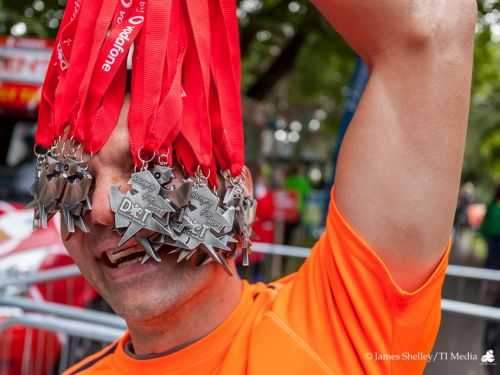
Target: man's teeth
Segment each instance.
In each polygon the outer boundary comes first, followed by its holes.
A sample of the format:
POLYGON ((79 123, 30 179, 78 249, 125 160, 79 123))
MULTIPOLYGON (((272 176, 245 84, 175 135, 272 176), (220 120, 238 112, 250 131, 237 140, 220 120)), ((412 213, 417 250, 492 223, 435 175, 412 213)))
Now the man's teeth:
POLYGON ((117 266, 117 268, 121 268, 132 264, 139 263, 141 260, 141 258, 139 257, 134 258, 134 259, 119 263, 117 266))
MULTIPOLYGON (((106 254, 108 258, 112 264, 117 264, 120 259, 122 258, 130 255, 136 253, 144 252, 144 249, 140 246, 136 246, 134 247, 128 248, 124 250, 122 250, 118 249, 106 252, 106 254)), ((128 264, 132 261, 136 259, 134 258, 133 260, 129 261, 123 262, 123 264, 128 264)))
POLYGON ((137 263, 145 264, 149 260, 153 258, 148 254, 142 246, 138 245, 133 247, 122 250, 121 249, 117 249, 106 252, 106 255, 111 263, 116 266, 120 268, 129 265, 137 263), (137 256, 131 259, 127 260, 121 260, 126 257, 127 257, 137 253, 137 256))

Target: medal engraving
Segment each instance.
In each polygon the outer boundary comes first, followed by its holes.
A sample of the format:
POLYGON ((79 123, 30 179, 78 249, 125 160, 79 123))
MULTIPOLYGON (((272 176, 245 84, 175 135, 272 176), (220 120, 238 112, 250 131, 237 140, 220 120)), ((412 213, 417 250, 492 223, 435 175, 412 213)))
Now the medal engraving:
POLYGON ((133 173, 129 181, 130 190, 123 194, 117 186, 111 187, 109 195, 111 209, 115 214, 115 227, 123 234, 117 246, 121 246, 134 236, 146 251, 141 263, 147 262, 151 258, 160 261, 157 252, 164 248, 168 249, 168 254, 177 254, 177 263, 193 259, 195 265, 202 265, 214 261, 221 265, 231 275, 232 270, 226 259, 241 249, 244 264, 248 264, 250 247, 250 226, 255 216, 255 201, 246 195, 239 179, 232 180, 226 187, 226 192, 222 200, 218 196, 208 185, 206 179, 196 175, 194 180, 187 179, 176 187, 172 184, 173 174, 171 168, 164 166, 155 166, 151 169, 133 173), (145 229, 153 233, 140 232, 145 229))
POLYGON ((200 186, 195 186, 192 192, 190 204, 190 209, 188 213, 189 217, 198 223, 206 225, 217 232, 221 231, 223 227, 231 225, 230 224, 223 215, 218 208, 218 198, 205 184, 200 186))
POLYGON ((168 221, 169 214, 166 221, 162 219, 166 214, 175 211, 168 201, 160 196, 161 186, 157 180, 149 170, 133 173, 129 181, 132 190, 124 194, 117 187, 111 186, 109 197, 111 209, 115 214, 115 227, 119 229, 126 229, 117 246, 121 246, 134 236, 144 242, 143 246, 150 256, 157 261, 160 261, 151 245, 147 246, 142 237, 136 236, 141 230, 146 229, 155 233, 167 234, 168 235, 172 234, 168 221))

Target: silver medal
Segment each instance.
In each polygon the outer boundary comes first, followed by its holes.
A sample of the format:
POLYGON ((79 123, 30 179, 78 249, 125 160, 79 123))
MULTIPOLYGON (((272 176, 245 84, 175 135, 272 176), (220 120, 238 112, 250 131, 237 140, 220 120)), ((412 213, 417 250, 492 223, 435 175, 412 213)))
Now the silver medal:
POLYGON ((46 228, 49 220, 58 210, 62 211, 63 218, 62 223, 63 237, 67 239, 69 235, 75 231, 75 226, 88 233, 83 217, 91 208, 89 196, 93 182, 93 178, 87 169, 86 162, 82 159, 84 155, 80 152, 80 148, 70 141, 64 140, 58 140, 45 155, 37 154, 37 168, 35 182, 32 188, 32 192, 35 199, 30 205, 35 206, 34 221, 34 227, 46 228), (75 158, 78 153, 80 158, 75 158))
POLYGON ((210 189, 207 185, 195 185, 192 192, 189 207, 188 216, 197 223, 206 225, 215 231, 220 232, 223 228, 232 225, 224 216, 224 212, 218 207, 219 199, 210 189))
MULTIPOLYGON (((143 238, 136 236, 142 229, 146 229, 156 233, 170 235, 172 230, 168 227, 168 223, 162 220, 165 215, 175 211, 168 201, 160 196, 161 186, 153 174, 148 170, 138 172, 133 173, 129 181, 132 189, 126 193, 122 193, 118 187, 112 185, 109 196, 111 208, 115 215, 115 227, 118 229, 126 229, 118 245, 121 246, 133 237, 143 238)), ((154 259, 160 261, 156 255, 153 248, 148 246, 147 250, 154 259)))
POLYGON ((63 217, 62 224, 62 232, 65 239, 71 234, 75 232, 75 226, 87 234, 88 230, 82 217, 90 207, 89 198, 90 189, 92 185, 92 176, 83 168, 79 162, 73 160, 67 159, 64 163, 63 175, 66 180, 64 191, 62 195, 60 205, 63 217))
POLYGON ((56 159, 49 155, 47 155, 44 159, 39 167, 39 175, 32 188, 34 199, 34 201, 30 203, 31 206, 35 206, 34 227, 46 229, 48 225, 48 222, 57 211, 58 207, 58 203, 64 190, 66 181, 60 170, 61 170, 60 162, 56 159))

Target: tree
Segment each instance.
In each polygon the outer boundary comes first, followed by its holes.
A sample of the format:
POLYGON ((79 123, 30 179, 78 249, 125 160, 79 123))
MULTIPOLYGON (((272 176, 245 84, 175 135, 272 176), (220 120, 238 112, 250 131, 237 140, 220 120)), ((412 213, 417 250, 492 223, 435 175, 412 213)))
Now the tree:
MULTIPOLYGON (((277 116, 286 115, 308 117, 318 108, 326 110, 327 118, 322 120, 323 128, 335 134, 344 105, 346 89, 354 67, 354 54, 322 18, 308 0, 238 0, 238 8, 243 66, 243 92, 246 97, 254 101, 267 103, 271 113, 277 116)), ((497 112, 500 87, 500 0, 478 0, 479 15, 477 30, 471 123, 468 141, 464 178, 476 181, 487 186, 500 181, 498 170, 498 130, 500 126, 497 112)), ((21 34, 48 37, 55 36, 66 0, 22 0, 12 1, 0 0, 0 34, 21 34)))

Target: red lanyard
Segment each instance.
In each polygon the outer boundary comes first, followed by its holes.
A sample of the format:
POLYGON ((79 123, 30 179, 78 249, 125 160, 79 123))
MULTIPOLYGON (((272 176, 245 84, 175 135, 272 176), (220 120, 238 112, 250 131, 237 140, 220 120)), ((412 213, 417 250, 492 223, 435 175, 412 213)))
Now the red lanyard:
POLYGON ((37 131, 36 143, 48 147, 70 124, 72 137, 83 144, 86 152, 97 153, 107 140, 118 119, 125 94, 125 62, 129 48, 134 44, 131 102, 128 117, 131 153, 136 166, 140 166, 145 155, 175 154, 177 160, 190 175, 195 174, 200 167, 213 185, 217 183, 217 169, 227 170, 234 176, 240 175, 244 161, 243 134, 241 123, 239 42, 235 0, 147 0, 90 0, 69 0, 57 41, 58 48, 53 52, 43 89, 40 110, 40 125, 37 131))
POLYGON ((132 99, 129 116, 129 127, 131 150, 136 167, 141 165, 141 153, 157 156, 170 153, 172 140, 176 137, 179 131, 183 105, 181 94, 181 70, 186 48, 186 44, 182 21, 181 6, 181 0, 149 0, 148 5, 143 35, 138 44, 134 58, 134 69, 132 89, 132 99))
POLYGON ((68 4, 61 23, 60 30, 56 38, 55 45, 49 64, 43 86, 40 103, 38 120, 39 124, 36 131, 35 138, 36 143, 47 149, 54 142, 55 138, 59 135, 55 128, 55 121, 54 117, 55 107, 55 91, 58 84, 62 78, 62 74, 67 70, 69 58, 71 55, 71 50, 74 43, 73 37, 81 10, 81 4, 80 0, 70 0, 68 4))
POLYGON ((54 115, 55 125, 55 130, 60 136, 63 132, 65 127, 72 125, 74 117, 80 105, 78 88, 81 88, 82 81, 86 70, 93 66, 91 58, 100 45, 95 45, 99 38, 103 39, 106 31, 109 25, 112 13, 110 2, 106 2, 101 8, 101 2, 97 1, 83 1, 77 23, 75 28, 68 28, 68 32, 74 32, 71 53, 68 57, 69 65, 61 77, 55 92, 55 111, 54 115), (95 18, 98 13, 99 17, 95 18))
POLYGON ((241 124, 240 79, 240 64, 238 30, 235 14, 236 10, 234 1, 228 0, 210 1, 210 15, 212 42, 212 58, 211 62, 212 72, 212 79, 210 108, 212 121, 212 129, 213 139, 218 141, 214 144, 215 157, 221 169, 228 171, 234 176, 240 175, 244 162, 244 147, 243 130, 241 124), (227 70, 228 64, 232 68, 227 70))
POLYGON ((140 7, 139 0, 120 1, 114 12, 113 22, 95 61, 94 69, 87 71, 80 90, 82 99, 80 108, 72 130, 72 136, 85 145, 85 152, 94 153, 101 148, 109 137, 118 119, 123 100, 124 79, 126 79, 125 64, 129 49, 142 28, 144 21, 144 7, 140 7), (107 109, 112 108, 111 113, 103 114, 101 108, 105 100, 107 109), (100 113, 98 122, 96 118, 98 112, 100 113))
POLYGON ((209 74, 210 48, 210 27, 208 17, 208 5, 206 1, 186 1, 186 17, 185 21, 188 31, 188 45, 183 70, 183 87, 185 91, 183 118, 181 136, 176 145, 176 157, 190 174, 194 174, 199 166, 206 176, 209 172, 212 162, 212 143, 210 119, 208 110, 210 73, 209 74))
POLYGON ((149 131, 150 136, 146 140, 145 145, 145 149, 158 154, 170 154, 173 141, 178 135, 181 129, 183 112, 182 69, 187 47, 187 37, 185 27, 181 21, 182 13, 181 2, 177 0, 172 1, 170 30, 167 30, 168 36, 166 43, 170 43, 174 45, 166 51, 166 57, 163 78, 163 82, 159 82, 159 87, 163 97, 154 113, 149 131))

